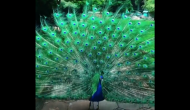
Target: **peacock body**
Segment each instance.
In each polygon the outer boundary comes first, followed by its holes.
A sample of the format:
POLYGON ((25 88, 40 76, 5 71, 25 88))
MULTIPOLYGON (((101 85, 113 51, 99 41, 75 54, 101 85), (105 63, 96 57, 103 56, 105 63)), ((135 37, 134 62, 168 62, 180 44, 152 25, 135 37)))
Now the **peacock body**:
POLYGON ((115 13, 108 12, 108 7, 106 7, 101 16, 97 16, 96 13, 98 9, 94 7, 92 15, 88 14, 88 6, 85 6, 82 14, 78 14, 74 11, 65 15, 59 10, 54 10, 53 15, 56 26, 60 28, 57 31, 48 24, 46 20, 41 20, 41 30, 36 30, 36 97, 40 98, 55 99, 64 99, 69 100, 88 99, 94 95, 97 89, 101 75, 101 71, 103 71, 102 91, 104 98, 109 101, 115 101, 120 102, 149 104, 154 105, 154 61, 154 21, 140 20, 131 20, 127 15, 122 15, 122 17, 118 17, 119 10, 115 13))

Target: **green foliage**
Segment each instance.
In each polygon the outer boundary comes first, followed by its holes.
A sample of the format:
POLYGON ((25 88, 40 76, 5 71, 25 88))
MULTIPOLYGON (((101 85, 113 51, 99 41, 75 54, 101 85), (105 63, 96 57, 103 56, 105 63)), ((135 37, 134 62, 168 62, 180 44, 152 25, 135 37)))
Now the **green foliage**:
POLYGON ((137 5, 137 10, 140 10, 140 4, 141 4, 143 0, 135 0, 135 5, 137 5))
POLYGON ((105 5, 106 0, 92 0, 93 7, 94 6, 99 7, 103 5, 105 5))
POLYGON ((65 8, 78 8, 78 5, 71 0, 67 1, 69 0, 61 0, 61 5, 65 8))
POLYGON ((114 11, 120 6, 124 5, 124 6, 123 10, 122 8, 120 12, 125 12, 126 8, 127 9, 130 11, 134 10, 133 9, 133 6, 131 2, 131 0, 111 0, 110 4, 113 10, 110 11, 116 12, 114 11))
POLYGON ((59 4, 59 1, 57 0, 36 0, 36 11, 42 10, 45 9, 43 10, 48 10, 46 9, 48 8, 49 9, 50 7, 50 9, 55 8, 56 8, 57 4, 59 4), (43 7, 42 6, 48 7, 47 8, 41 8, 43 7))
POLYGON ((144 0, 135 0, 135 4, 137 5, 143 1, 144 0))
POLYGON ((150 12, 154 12, 155 10, 155 0, 144 0, 144 3, 143 8, 149 11, 150 12))
POLYGON ((35 8, 36 14, 36 23, 40 24, 40 16, 45 16, 50 17, 52 12, 52 7, 53 9, 57 7, 57 4, 61 3, 57 0, 36 0, 36 4, 35 8))

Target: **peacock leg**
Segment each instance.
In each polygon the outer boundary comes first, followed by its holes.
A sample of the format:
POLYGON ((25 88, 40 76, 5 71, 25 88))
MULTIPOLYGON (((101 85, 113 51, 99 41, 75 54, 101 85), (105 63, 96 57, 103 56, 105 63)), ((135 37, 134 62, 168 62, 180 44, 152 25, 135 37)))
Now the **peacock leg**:
POLYGON ((99 110, 99 101, 98 104, 98 108, 95 110, 99 110))
POLYGON ((91 102, 90 100, 89 106, 89 110, 91 110, 91 102))

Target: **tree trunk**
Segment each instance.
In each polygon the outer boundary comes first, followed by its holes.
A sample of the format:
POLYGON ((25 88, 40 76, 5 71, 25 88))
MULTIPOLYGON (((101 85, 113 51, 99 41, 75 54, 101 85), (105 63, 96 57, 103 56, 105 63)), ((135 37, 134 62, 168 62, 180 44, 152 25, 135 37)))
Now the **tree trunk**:
POLYGON ((137 9, 139 12, 140 8, 140 1, 137 6, 137 9))
POLYGON ((61 0, 57 0, 57 4, 59 4, 60 6, 61 0))

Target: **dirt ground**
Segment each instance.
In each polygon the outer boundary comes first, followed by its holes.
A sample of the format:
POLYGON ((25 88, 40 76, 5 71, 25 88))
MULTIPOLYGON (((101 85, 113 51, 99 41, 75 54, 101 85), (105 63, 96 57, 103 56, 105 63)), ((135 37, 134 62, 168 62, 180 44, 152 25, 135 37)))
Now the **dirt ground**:
MULTIPOLYGON (((86 110, 93 110, 93 102, 91 105, 90 109, 89 108, 89 103, 91 103, 87 100, 79 100, 75 101, 69 100, 71 101, 57 100, 48 100, 36 99, 36 110, 86 110)), ((125 103, 118 103, 118 104, 120 108, 119 109, 116 102, 110 102, 105 100, 100 102, 99 103, 99 110, 150 110, 154 110, 154 108, 150 108, 148 109, 148 105, 133 104, 125 103)), ((94 103, 94 107, 96 110, 97 106, 97 103, 94 103)))

